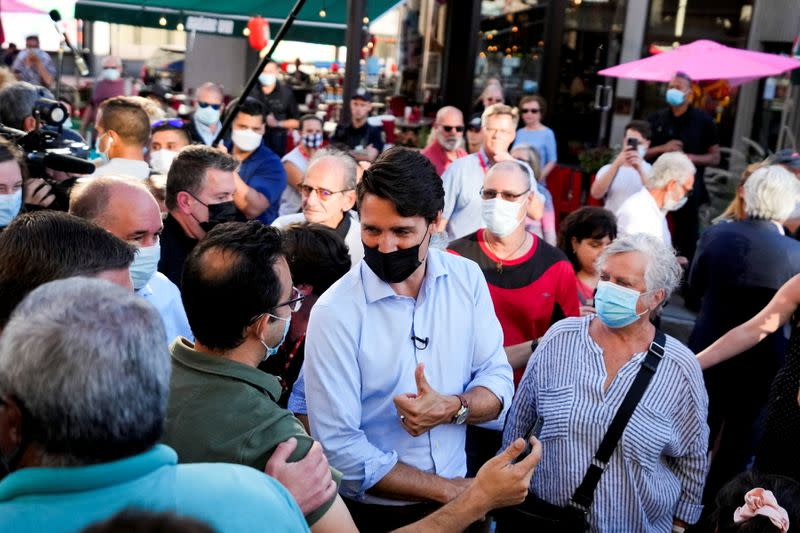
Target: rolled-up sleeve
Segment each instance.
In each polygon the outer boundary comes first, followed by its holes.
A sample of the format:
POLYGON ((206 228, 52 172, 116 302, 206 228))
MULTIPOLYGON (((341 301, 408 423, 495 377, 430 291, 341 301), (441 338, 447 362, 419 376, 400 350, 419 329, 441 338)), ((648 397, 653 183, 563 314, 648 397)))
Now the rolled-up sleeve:
POLYGON ((707 453, 709 433, 709 428, 707 422, 708 398, 699 365, 693 360, 693 371, 687 378, 685 387, 687 391, 685 408, 680 411, 682 416, 676 421, 675 428, 676 435, 674 441, 683 445, 677 447, 677 453, 667 461, 671 469, 679 480, 681 485, 681 491, 674 517, 694 525, 699 519, 703 508, 702 503, 703 488, 708 469, 708 457, 707 453))
POLYGON ((305 387, 305 378, 304 371, 305 365, 303 365, 293 386, 287 403, 287 407, 292 413, 306 415, 308 414, 308 410, 306 402, 305 387))
POLYGON ((308 327, 305 352, 305 390, 312 436, 322 444, 331 465, 343 474, 341 493, 350 498, 361 499, 366 491, 383 478, 397 464, 398 458, 396 451, 383 451, 369 442, 361 427, 362 410, 361 395, 361 374, 358 362, 358 332, 361 322, 353 316, 346 317, 335 308, 324 305, 318 302, 312 310, 308 327))
POLYGON ((502 407, 497 419, 481 424, 481 427, 492 429, 502 430, 506 415, 511 403, 514 394, 513 373, 506 354, 503 348, 503 332, 495 313, 488 288, 482 274, 476 265, 469 264, 470 272, 475 288, 475 308, 472 326, 474 340, 474 347, 471 380, 467 386, 466 391, 475 387, 484 387, 493 393, 502 403, 502 407))

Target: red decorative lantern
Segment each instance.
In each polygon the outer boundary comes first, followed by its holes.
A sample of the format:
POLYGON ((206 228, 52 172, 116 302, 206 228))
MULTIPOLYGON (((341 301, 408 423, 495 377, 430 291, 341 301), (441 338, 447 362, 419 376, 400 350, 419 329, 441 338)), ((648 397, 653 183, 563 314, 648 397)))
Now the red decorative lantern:
POLYGON ((248 34, 248 39, 250 46, 256 50, 260 51, 266 47, 269 42, 270 36, 270 30, 268 21, 262 17, 257 16, 250 19, 247 24, 248 34))

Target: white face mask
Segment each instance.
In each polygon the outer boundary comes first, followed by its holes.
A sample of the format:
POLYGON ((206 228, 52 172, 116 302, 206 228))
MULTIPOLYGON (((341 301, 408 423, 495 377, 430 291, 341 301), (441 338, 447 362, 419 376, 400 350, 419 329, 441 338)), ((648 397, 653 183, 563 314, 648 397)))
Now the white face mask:
POLYGON ((500 198, 494 198, 487 200, 482 200, 482 217, 487 229, 493 234, 499 237, 504 237, 509 235, 517 228, 524 218, 524 214, 519 218, 519 212, 522 205, 521 203, 507 201, 500 198))
POLYGON ((102 135, 98 137, 97 142, 97 150, 96 150, 103 160, 108 161, 110 158, 109 154, 114 141, 113 137, 110 137, 107 132, 102 135), (108 137, 107 145, 104 150, 101 148, 102 144, 102 140, 104 137, 108 137))
POLYGON ((272 86, 276 85, 277 77, 275 74, 267 73, 263 73, 259 75, 259 82, 263 85, 268 86, 272 86))
POLYGON ((646 155, 647 149, 646 147, 640 144, 637 146, 637 150, 640 158, 644 159, 645 155, 646 155))
POLYGON ((173 161, 178 154, 178 152, 165 149, 162 149, 151 152, 150 157, 150 165, 154 173, 166 175, 173 161))
POLYGON ((138 248, 133 261, 130 267, 130 274, 134 290, 140 290, 147 284, 155 273, 157 269, 160 258, 160 242, 148 247, 140 247, 138 248))
POLYGON ((101 77, 104 79, 110 81, 115 81, 117 80, 122 76, 119 70, 115 68, 107 68, 102 70, 101 77))
POLYGON ((667 194, 665 196, 663 207, 662 209, 667 212, 673 211, 677 211, 685 205, 688 200, 688 195, 684 194, 681 199, 675 200, 667 190, 667 194))
POLYGON ((231 138, 234 145, 241 150, 245 152, 251 152, 258 148, 262 141, 262 135, 250 129, 236 129, 232 131, 231 138))

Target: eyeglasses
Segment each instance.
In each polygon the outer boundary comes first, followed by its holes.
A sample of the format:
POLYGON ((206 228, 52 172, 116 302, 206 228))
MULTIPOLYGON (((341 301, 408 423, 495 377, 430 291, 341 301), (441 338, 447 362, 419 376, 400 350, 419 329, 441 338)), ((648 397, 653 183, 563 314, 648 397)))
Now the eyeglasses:
POLYGON ((464 131, 464 126, 455 126, 441 125, 442 129, 446 132, 449 133, 454 130, 460 133, 464 131))
POLYGON ((221 106, 221 104, 213 104, 205 102, 198 102, 198 107, 203 108, 210 107, 215 110, 219 110, 221 106))
POLYGON ((496 191, 491 189, 487 189, 481 188, 480 193, 482 199, 486 200, 490 200, 495 198, 499 195, 503 200, 511 202, 515 201, 519 198, 529 193, 531 189, 528 189, 518 194, 513 193, 505 191, 496 191))
POLYGON ((305 297, 300 290, 293 286, 290 299, 284 302, 278 304, 269 310, 273 310, 283 306, 289 306, 291 312, 297 312, 301 308, 302 302, 305 297))
POLYGON ((290 299, 271 308, 266 312, 258 314, 250 320, 251 325, 266 315, 275 316, 269 312, 283 306, 289 306, 291 312, 294 313, 300 310, 303 301, 305 297, 297 288, 293 286, 290 299))
POLYGON ((527 113, 536 114, 540 113, 540 109, 536 108, 523 108, 523 114, 529 114, 527 113))
POLYGON ((321 188, 312 187, 307 185, 301 184, 298 189, 302 197, 309 197, 312 192, 316 192, 318 198, 322 201, 326 201, 330 199, 332 195, 349 191, 354 190, 351 188, 346 188, 341 190, 333 191, 327 189, 321 188))
POLYGON ((479 125, 471 125, 467 128, 472 132, 480 132, 481 128, 481 126, 479 125))
POLYGON ((498 134, 503 135, 515 135, 515 131, 496 128, 486 128, 486 132, 490 135, 498 134))
POLYGON ((151 128, 156 128, 164 126, 170 126, 176 128, 182 128, 185 126, 185 122, 183 120, 175 118, 169 119, 162 119, 155 121, 151 123, 151 128))

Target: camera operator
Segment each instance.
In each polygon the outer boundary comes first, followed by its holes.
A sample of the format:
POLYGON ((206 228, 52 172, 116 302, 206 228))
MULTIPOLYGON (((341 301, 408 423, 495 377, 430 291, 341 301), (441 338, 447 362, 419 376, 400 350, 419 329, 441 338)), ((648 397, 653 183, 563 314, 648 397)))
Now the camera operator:
POLYGON ((0 138, 0 232, 21 212, 23 197, 23 179, 25 167, 23 161, 23 154, 17 146, 4 139, 0 138))
MULTIPOLYGON (((37 121, 34 115, 34 109, 38 100, 43 98, 54 99, 53 95, 48 89, 20 81, 5 86, 0 92, 0 121, 4 126, 20 130, 27 133, 37 128, 37 121)), ((60 133, 65 141, 83 142, 83 138, 76 132, 65 128, 60 133)), ((51 125, 42 126, 51 131, 56 131, 51 125)))

